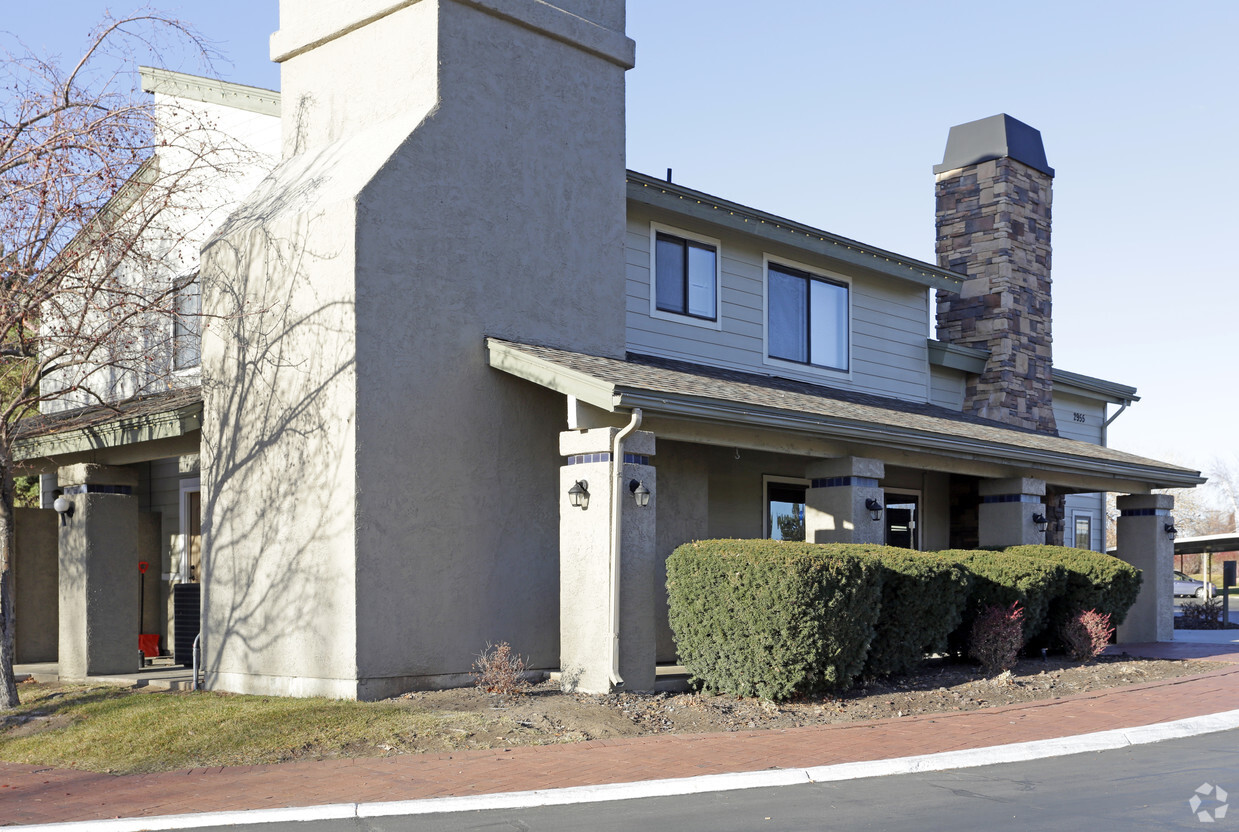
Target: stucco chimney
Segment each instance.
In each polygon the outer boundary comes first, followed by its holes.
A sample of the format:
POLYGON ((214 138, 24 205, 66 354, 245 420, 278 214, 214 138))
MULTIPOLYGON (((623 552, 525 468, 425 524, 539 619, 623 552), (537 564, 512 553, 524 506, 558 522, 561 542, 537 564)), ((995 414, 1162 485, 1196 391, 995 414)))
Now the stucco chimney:
POLYGON ((1057 433, 1052 406, 1051 259, 1051 189, 1054 170, 1048 166, 1039 131, 1007 115, 1002 114, 951 127, 943 162, 935 167, 938 265, 968 275, 959 294, 938 292, 937 335, 940 341, 987 350, 991 354, 983 373, 968 379, 964 411, 1018 426, 1057 433))

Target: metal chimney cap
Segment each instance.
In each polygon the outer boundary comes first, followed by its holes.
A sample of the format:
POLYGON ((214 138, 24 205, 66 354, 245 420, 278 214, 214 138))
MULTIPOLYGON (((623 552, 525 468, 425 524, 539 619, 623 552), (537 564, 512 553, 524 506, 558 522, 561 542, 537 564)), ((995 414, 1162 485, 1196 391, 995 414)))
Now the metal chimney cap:
POLYGON ((958 169, 993 159, 1008 157, 1053 177, 1054 169, 1048 166, 1040 131, 1006 114, 998 115, 951 127, 942 163, 934 166, 933 170, 935 174, 958 169))

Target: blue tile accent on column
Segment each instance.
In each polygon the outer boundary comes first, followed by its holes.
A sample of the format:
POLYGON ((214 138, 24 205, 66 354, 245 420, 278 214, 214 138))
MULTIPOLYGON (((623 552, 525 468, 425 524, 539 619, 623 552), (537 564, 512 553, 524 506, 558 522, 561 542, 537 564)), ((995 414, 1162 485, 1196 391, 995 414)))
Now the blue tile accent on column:
POLYGON ((609 451, 589 454, 575 455, 567 458, 564 463, 566 465, 583 464, 601 462, 608 462, 612 459, 609 451))
POLYGON ((861 487, 874 488, 878 487, 878 480, 874 478, 849 476, 837 477, 813 479, 810 488, 847 487, 861 487))
POLYGON ((980 499, 983 504, 1007 503, 1041 503, 1045 500, 1037 495, 1014 494, 998 495, 985 496, 980 499))
POLYGON ((1128 517, 1131 516, 1167 516, 1171 513, 1169 509, 1149 508, 1143 509, 1128 509, 1120 511, 1120 516, 1128 517))
MULTIPOLYGON (((588 454, 574 455, 566 458, 563 464, 568 465, 607 462, 611 462, 611 452, 599 452, 588 454)), ((624 453, 624 462, 643 465, 650 465, 651 456, 647 455, 624 453)))
POLYGON ((125 485, 109 485, 87 484, 82 484, 65 487, 61 492, 66 495, 89 493, 115 494, 122 495, 132 495, 132 487, 125 485))

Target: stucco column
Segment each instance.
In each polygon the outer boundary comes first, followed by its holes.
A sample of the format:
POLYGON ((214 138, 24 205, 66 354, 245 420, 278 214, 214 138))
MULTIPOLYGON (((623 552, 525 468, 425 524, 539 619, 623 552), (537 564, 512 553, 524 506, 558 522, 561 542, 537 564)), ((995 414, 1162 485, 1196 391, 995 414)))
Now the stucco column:
POLYGON ((805 518, 806 541, 817 543, 852 543, 883 544, 885 540, 885 524, 881 517, 875 521, 867 504, 870 499, 884 505, 884 493, 878 482, 884 475, 884 463, 879 460, 851 457, 814 461, 806 468, 806 475, 812 482, 806 491, 805 518))
POLYGON ((612 465, 611 452, 616 427, 560 433, 560 452, 565 458, 560 474, 560 668, 564 687, 590 693, 610 693, 612 664, 611 611, 611 563, 613 528, 613 501, 618 500, 620 525, 619 568, 619 670, 626 690, 653 690, 656 664, 656 609, 655 575, 657 489, 654 468, 649 464, 655 446, 653 433, 637 431, 626 437, 618 482, 612 465), (650 492, 647 506, 639 507, 630 486, 634 481, 650 492), (570 491, 580 482, 583 492, 580 506, 573 506, 570 491))
POLYGON ((138 475, 131 469, 85 464, 59 468, 59 482, 72 507, 72 516, 66 513, 59 528, 59 672, 62 679, 82 679, 88 676, 133 672, 138 669, 138 501, 132 494, 138 475))
POLYGON ((1173 640, 1173 542, 1165 532, 1165 524, 1172 524, 1173 496, 1164 494, 1120 495, 1115 501, 1120 514, 1117 523, 1117 553, 1122 560, 1142 570, 1143 578, 1140 593, 1122 625, 1118 626, 1117 639, 1118 643, 1136 643, 1173 640))
POLYGON ((979 482, 978 536, 980 549, 999 549, 1007 546, 1045 544, 1045 534, 1033 520, 1034 515, 1046 515, 1046 506, 1044 499, 1046 491, 1045 481, 1029 478, 985 479, 979 482))

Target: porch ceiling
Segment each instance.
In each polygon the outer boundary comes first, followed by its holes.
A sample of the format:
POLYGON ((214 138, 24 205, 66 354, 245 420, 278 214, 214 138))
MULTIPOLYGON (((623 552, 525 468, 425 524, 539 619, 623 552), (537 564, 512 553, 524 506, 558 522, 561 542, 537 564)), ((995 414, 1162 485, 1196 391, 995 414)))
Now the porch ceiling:
POLYGON ((92 405, 59 413, 36 416, 23 420, 18 427, 18 437, 14 445, 14 461, 20 463, 49 458, 185 437, 201 428, 202 400, 200 387, 194 387, 139 397, 109 405, 92 405))
POLYGON ((1076 490, 1134 491, 1170 487, 1189 487, 1205 482, 1198 472, 1101 446, 1020 429, 932 405, 852 392, 779 378, 633 354, 622 360, 488 338, 490 366, 610 411, 639 407, 646 413, 696 421, 794 432, 941 459, 965 459, 985 464, 1023 468, 1053 482, 1057 473, 1076 490))

